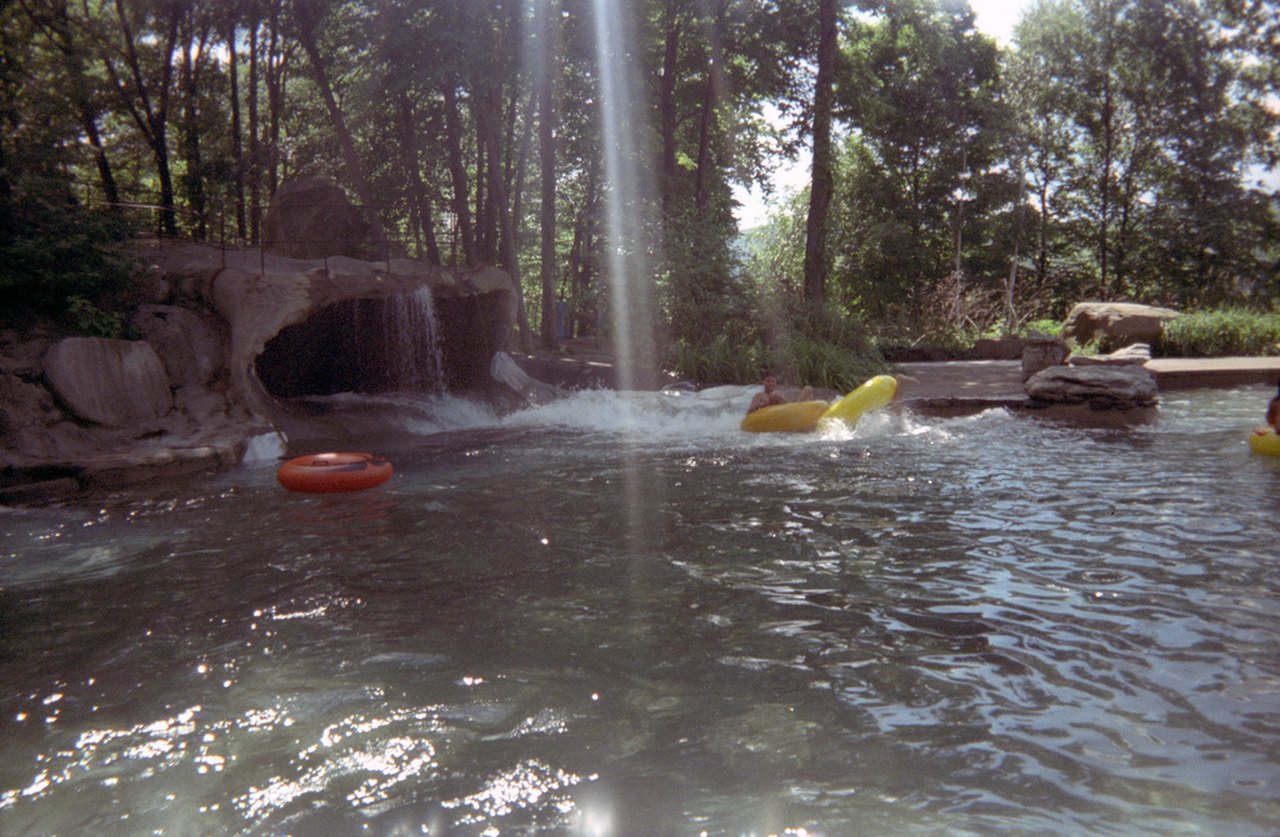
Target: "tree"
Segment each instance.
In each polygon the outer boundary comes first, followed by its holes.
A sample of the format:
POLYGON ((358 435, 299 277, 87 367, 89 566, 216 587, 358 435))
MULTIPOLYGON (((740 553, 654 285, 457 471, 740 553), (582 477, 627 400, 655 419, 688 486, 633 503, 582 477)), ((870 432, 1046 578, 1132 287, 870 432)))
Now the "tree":
POLYGON ((538 108, 541 192, 540 197, 540 263, 541 309, 540 336, 545 347, 552 350, 557 347, 558 336, 556 332, 556 281, 558 276, 556 238, 556 155, 555 138, 556 116, 556 82, 559 74, 556 59, 559 49, 557 25, 559 18, 559 4, 551 0, 540 0, 538 7, 539 72, 535 77, 539 104, 538 108))
POLYGON ((834 81, 837 46, 837 0, 820 0, 818 17, 819 39, 817 54, 817 75, 814 85, 814 97, 812 139, 812 170, 806 236, 804 271, 804 295, 807 300, 820 303, 825 299, 827 266, 826 259, 827 216, 833 190, 831 124, 834 99, 834 81))
MULTIPOLYGON (((129 115, 152 154, 159 184, 160 232, 170 236, 177 236, 174 186, 171 168, 168 129, 174 81, 174 65, 182 7, 177 2, 161 2, 153 9, 140 4, 136 24, 122 0, 113 0, 114 19, 104 14, 93 30, 99 53, 119 106, 129 115), (139 37, 139 28, 154 37, 139 37)), ((86 28, 94 25, 92 21, 85 21, 86 28)))
POLYGON ((974 29, 972 13, 964 6, 950 7, 926 0, 906 0, 888 5, 880 18, 850 27, 845 70, 838 93, 840 111, 856 128, 847 139, 839 162, 842 186, 837 237, 841 291, 846 305, 882 319, 901 314, 907 301, 912 301, 917 316, 944 276, 959 290, 974 271, 982 279, 993 279, 1004 262, 999 250, 998 213, 1016 200, 1017 189, 1005 165, 1007 119, 999 93, 999 70, 995 43, 974 29))

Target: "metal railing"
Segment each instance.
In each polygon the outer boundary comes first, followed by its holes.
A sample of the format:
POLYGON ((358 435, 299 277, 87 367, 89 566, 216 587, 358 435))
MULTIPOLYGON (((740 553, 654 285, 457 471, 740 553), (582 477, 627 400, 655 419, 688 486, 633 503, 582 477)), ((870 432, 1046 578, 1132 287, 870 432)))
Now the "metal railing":
MULTIPOLYGON (((358 253, 355 257, 384 263, 389 274, 393 258, 411 258, 426 263, 424 240, 420 234, 390 232, 383 222, 383 216, 403 213, 400 208, 389 204, 376 206, 347 203, 368 229, 365 235, 345 237, 326 236, 309 239, 290 238, 287 242, 268 241, 264 236, 268 207, 261 204, 244 204, 245 225, 242 233, 237 202, 232 199, 208 201, 203 212, 187 206, 165 206, 154 200, 123 200, 112 203, 97 198, 91 189, 86 189, 85 207, 92 211, 107 212, 123 218, 142 236, 164 247, 166 243, 206 243, 228 251, 257 251, 263 269, 268 252, 288 255, 276 250, 277 246, 321 245, 335 244, 358 253), (170 226, 178 230, 176 234, 168 232, 170 226)), ((456 268, 464 265, 459 232, 452 213, 442 213, 441 217, 450 219, 449 227, 443 235, 436 234, 443 267, 456 268)), ((290 208, 313 208, 332 204, 290 202, 290 208)), ((142 193, 138 197, 155 198, 152 194, 142 193)), ((314 258, 327 260, 327 255, 314 258)))

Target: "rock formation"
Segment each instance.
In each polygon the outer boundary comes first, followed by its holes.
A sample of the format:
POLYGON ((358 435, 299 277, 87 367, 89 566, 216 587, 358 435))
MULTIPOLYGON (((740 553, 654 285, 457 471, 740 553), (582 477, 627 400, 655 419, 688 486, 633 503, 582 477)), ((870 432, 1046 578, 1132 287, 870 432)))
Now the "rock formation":
POLYGON ((1064 323, 1062 337, 1077 346, 1099 340, 1102 350, 1112 350, 1136 343, 1152 344, 1160 334, 1164 323, 1180 315, 1173 309, 1128 303, 1083 302, 1073 307, 1064 323))
POLYGON ((284 182, 274 191, 264 222, 263 236, 265 248, 272 253, 298 259, 318 259, 339 255, 357 258, 379 258, 383 256, 375 240, 374 229, 351 202, 337 183, 326 177, 309 177, 284 182))
POLYGON ((1026 383, 1027 393, 1033 401, 1042 404, 1073 404, 1086 405, 1095 409, 1122 409, 1154 406, 1157 400, 1158 388, 1154 377, 1145 368, 1135 365, 1116 366, 1055 366, 1036 373, 1026 383))
POLYGON ((430 289, 442 335, 444 371, 450 391, 481 389, 492 383, 488 367, 494 353, 505 348, 515 321, 516 293, 507 274, 494 268, 452 271, 401 259, 368 263, 342 256, 310 261, 189 244, 154 248, 143 253, 151 266, 141 286, 155 288, 154 297, 135 311, 130 323, 144 339, 128 341, 35 334, 0 334, 0 502, 43 492, 116 484, 161 473, 184 473, 236 463, 256 437, 279 432, 282 399, 265 387, 259 372, 305 359, 276 344, 284 331, 293 336, 286 344, 301 352, 332 352, 334 342, 326 330, 336 307, 430 289))

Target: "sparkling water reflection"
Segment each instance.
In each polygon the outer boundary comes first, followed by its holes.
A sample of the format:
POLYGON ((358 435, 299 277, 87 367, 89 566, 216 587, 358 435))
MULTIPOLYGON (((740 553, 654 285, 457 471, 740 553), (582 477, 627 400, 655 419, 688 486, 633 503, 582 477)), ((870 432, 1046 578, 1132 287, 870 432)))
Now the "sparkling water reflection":
POLYGON ((1280 584, 1274 549, 1280 462, 1250 455, 1243 438, 1267 395, 1248 389, 1167 397, 1155 425, 1130 431, 1080 429, 1002 414, 928 421, 891 413, 868 417, 857 430, 818 437, 746 436, 735 431, 742 391, 643 397, 594 393, 501 420, 436 398, 404 412, 407 432, 377 440, 398 467, 392 483, 355 496, 311 497, 283 493, 268 466, 114 494, 91 504, 0 511, 0 731, 0 833, 440 834, 1269 833, 1280 817, 1280 654, 1276 653, 1280 584))

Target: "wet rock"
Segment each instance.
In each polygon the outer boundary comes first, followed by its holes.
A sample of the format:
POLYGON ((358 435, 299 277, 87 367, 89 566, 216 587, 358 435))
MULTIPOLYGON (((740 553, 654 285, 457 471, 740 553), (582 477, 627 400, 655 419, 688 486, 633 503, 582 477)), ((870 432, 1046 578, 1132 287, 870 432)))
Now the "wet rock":
POLYGON ((527 405, 542 405, 566 397, 569 393, 555 385, 538 380, 530 376, 506 352, 496 352, 490 362, 490 373, 495 381, 508 388, 527 405))
POLYGON ((1026 383, 1027 392, 1032 401, 1041 404, 1084 404, 1096 409, 1123 409, 1154 406, 1159 392, 1155 379, 1144 367, 1133 365, 1118 366, 1057 366, 1037 372, 1026 383))
POLYGON ((1091 342, 1098 338, 1103 349, 1114 349, 1137 343, 1153 344, 1160 334, 1164 323, 1180 315, 1178 311, 1172 309, 1131 303, 1084 302, 1074 306, 1065 321, 1062 334, 1063 338, 1077 345, 1091 342))
POLYGON ((88 422, 109 427, 119 427, 155 419, 167 414, 173 408, 173 395, 163 364, 152 346, 146 342, 81 337, 64 339, 53 344, 45 358, 44 373, 52 391, 76 416, 88 422))

